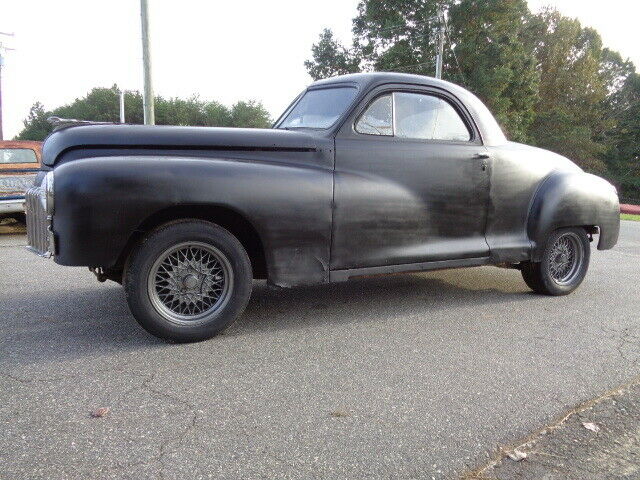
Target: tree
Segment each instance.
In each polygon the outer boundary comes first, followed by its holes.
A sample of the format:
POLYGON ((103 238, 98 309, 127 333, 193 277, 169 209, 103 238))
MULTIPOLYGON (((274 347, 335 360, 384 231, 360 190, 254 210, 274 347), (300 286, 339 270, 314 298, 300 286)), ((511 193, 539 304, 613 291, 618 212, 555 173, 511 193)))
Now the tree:
MULTIPOLYGON (((261 103, 256 101, 238 102, 230 109, 215 101, 205 101, 194 95, 187 99, 173 98, 167 99, 159 96, 155 98, 156 124, 161 125, 222 126, 231 127, 268 128, 271 123, 270 116, 261 103)), ((25 128, 18 134, 17 139, 42 140, 52 131, 52 126, 45 120, 50 116, 107 122, 119 123, 119 88, 115 85, 110 88, 94 88, 84 97, 76 99, 71 103, 47 112, 39 102, 32 107, 28 118, 24 122, 25 128)), ((142 95, 137 91, 126 91, 125 96, 125 118, 128 124, 143 124, 143 106, 142 95)))
POLYGON ((231 120, 231 126, 236 127, 259 128, 269 128, 272 122, 268 113, 264 107, 259 102, 253 101, 239 101, 232 106, 230 114, 231 120))
POLYGON ((16 136, 16 140, 40 140, 45 138, 51 130, 51 127, 47 120, 51 113, 45 111, 44 107, 40 102, 36 102, 31 108, 28 117, 23 121, 24 127, 22 131, 16 136))
MULTIPOLYGON (((538 98, 539 75, 536 69, 536 59, 530 44, 529 20, 531 16, 525 0, 463 0, 449 10, 452 48, 455 53, 454 61, 459 60, 460 76, 458 81, 475 93, 486 103, 511 139, 519 141, 527 141, 529 127, 534 119, 534 107, 538 98)), ((455 69, 450 66, 447 71, 449 77, 455 77, 455 69)))
POLYGON ((358 4, 357 15, 353 20, 354 50, 361 57, 366 68, 381 71, 400 71, 432 75, 434 71, 436 48, 436 32, 440 24, 437 14, 440 7, 447 8, 452 4, 452 0, 363 0, 358 4))
POLYGON ((348 52, 338 41, 334 39, 331 29, 324 29, 320 36, 318 43, 312 46, 312 60, 306 60, 304 64, 310 76, 316 80, 342 74, 357 72, 359 68, 359 60, 348 52))
POLYGON ((622 197, 631 203, 640 203, 640 75, 634 72, 628 76, 624 84, 615 95, 614 108, 614 125, 608 133, 607 137, 610 147, 605 157, 612 180, 617 184, 622 197))
POLYGON ((555 10, 547 8, 537 16, 541 25, 535 49, 541 75, 539 96, 536 106, 536 117, 531 129, 531 136, 536 144, 573 158, 590 171, 602 173, 607 169, 601 159, 606 149, 603 143, 597 141, 597 137, 607 130, 606 117, 603 110, 608 94, 606 76, 601 72, 603 50, 601 38, 595 30, 582 27, 577 20, 564 17, 555 10))

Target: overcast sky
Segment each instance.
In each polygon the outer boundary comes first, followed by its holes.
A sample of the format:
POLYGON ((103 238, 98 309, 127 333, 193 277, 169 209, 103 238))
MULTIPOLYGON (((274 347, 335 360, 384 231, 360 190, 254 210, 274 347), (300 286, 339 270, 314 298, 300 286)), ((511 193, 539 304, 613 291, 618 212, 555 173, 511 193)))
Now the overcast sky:
MULTIPOLYGON (((214 99, 228 105, 242 99, 259 99, 275 118, 310 81, 303 64, 323 27, 330 27, 346 45, 351 41, 351 20, 355 14, 358 0, 150 0, 154 87, 157 95, 185 97, 196 93, 205 99, 214 99)), ((51 109, 84 95, 93 87, 117 84, 128 89, 142 89, 139 0, 0 0, 0 32, 15 32, 15 38, 0 36, 0 42, 17 49, 6 53, 2 76, 4 136, 9 139, 18 133, 31 105, 37 100, 51 109)), ((637 25, 640 11, 639 0, 528 0, 532 9, 551 4, 567 15, 579 18, 583 24, 595 27, 602 35, 605 45, 617 50, 640 66, 640 35, 637 25)))

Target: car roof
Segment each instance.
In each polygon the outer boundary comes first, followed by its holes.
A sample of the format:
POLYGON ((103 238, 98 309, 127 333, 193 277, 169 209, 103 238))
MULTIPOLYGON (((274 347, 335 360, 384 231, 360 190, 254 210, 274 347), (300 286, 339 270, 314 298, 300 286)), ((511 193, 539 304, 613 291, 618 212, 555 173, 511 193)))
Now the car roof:
POLYGON ((404 83, 447 88, 459 89, 462 88, 450 82, 432 77, 414 74, 391 72, 372 72, 368 73, 357 73, 341 75, 336 76, 314 82, 310 87, 329 85, 331 84, 348 82, 364 86, 370 86, 388 83, 404 83))
POLYGON ((356 73, 336 76, 314 82, 308 88, 312 89, 318 87, 346 84, 357 85, 363 94, 371 89, 384 84, 407 84, 425 86, 443 89, 458 97, 465 105, 470 112, 477 124, 484 141, 485 145, 497 145, 505 142, 506 138, 495 118, 478 97, 468 90, 454 83, 432 77, 413 74, 393 72, 372 72, 368 73, 356 73))

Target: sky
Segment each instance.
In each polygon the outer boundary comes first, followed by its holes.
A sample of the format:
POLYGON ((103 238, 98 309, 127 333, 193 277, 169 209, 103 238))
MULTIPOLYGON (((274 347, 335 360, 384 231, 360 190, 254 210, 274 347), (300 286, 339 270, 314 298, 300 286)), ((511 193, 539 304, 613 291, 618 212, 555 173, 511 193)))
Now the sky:
MULTIPOLYGON (((302 62, 310 57, 310 49, 323 28, 330 28, 345 45, 351 44, 351 20, 355 16, 358 0, 149 0, 154 93, 167 97, 187 97, 193 95, 230 105, 239 100, 260 100, 275 119, 295 96, 311 81, 302 62)), ((126 89, 142 89, 139 0, 0 0, 0 32, 14 32, 13 38, 0 35, 0 42, 16 50, 5 52, 2 73, 4 136, 8 140, 19 132, 32 104, 39 100, 49 110, 83 96, 94 86, 109 87, 115 83, 126 89)), ((633 0, 528 0, 533 11, 549 4, 599 31, 606 46, 618 51, 640 67, 640 32, 636 24, 640 15, 640 1, 633 0)))

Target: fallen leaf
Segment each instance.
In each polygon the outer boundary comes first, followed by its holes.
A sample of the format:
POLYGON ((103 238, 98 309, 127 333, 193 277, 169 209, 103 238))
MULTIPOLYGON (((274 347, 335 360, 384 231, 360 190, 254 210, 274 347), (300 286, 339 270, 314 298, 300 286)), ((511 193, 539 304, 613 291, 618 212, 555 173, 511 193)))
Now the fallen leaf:
POLYGON ((582 424, 584 428, 594 432, 598 432, 600 429, 600 427, 594 423, 588 422, 583 422, 582 424))
POLYGON ((344 411, 340 410, 336 410, 330 413, 332 414, 329 414, 333 417, 347 417, 348 415, 348 413, 344 411))
POLYGON ((109 407, 102 407, 95 410, 91 413, 91 417, 96 418, 100 418, 105 416, 109 411, 109 407))
POLYGON ((518 462, 523 460, 527 458, 527 454, 515 448, 512 452, 508 453, 508 457, 512 460, 518 462))

